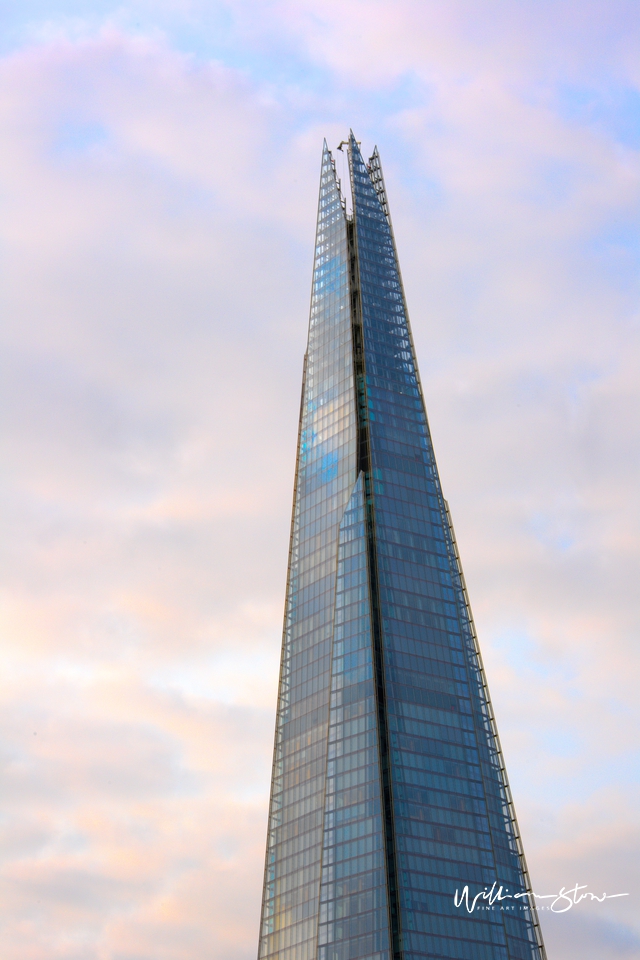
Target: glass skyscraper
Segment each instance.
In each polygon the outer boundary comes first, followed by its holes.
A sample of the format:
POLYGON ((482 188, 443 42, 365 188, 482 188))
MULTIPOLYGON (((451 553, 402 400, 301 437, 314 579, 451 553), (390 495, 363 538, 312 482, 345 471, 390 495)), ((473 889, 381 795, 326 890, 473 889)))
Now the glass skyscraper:
POLYGON ((366 164, 352 134, 347 144, 353 213, 348 211, 326 142, 322 160, 309 335, 304 368, 259 953, 261 960, 541 960, 544 950, 535 911, 526 895, 530 885, 450 517, 438 477, 412 341, 378 152, 366 164))

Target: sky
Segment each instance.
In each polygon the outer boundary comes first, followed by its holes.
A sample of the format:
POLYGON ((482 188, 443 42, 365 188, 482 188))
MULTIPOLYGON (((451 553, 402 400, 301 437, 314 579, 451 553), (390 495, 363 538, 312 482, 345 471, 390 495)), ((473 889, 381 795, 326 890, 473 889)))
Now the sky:
POLYGON ((256 951, 301 374, 307 322, 322 137, 334 149, 352 126, 367 155, 379 146, 443 488, 450 503, 535 892, 547 895, 572 886, 626 896, 541 914, 550 960, 640 959, 638 741, 639 413, 640 11, 635 0, 123 0, 0 0, 0 271, 3 498, 0 683, 2 786, 0 813, 0 941, 3 960, 253 960, 256 951))

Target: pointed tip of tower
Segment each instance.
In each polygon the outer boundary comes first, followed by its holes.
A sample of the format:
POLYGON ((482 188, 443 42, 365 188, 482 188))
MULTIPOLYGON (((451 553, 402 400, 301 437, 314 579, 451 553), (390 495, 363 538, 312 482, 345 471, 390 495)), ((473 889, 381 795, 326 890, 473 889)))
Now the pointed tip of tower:
POLYGON ((357 156, 361 156, 360 143, 356 138, 352 130, 350 130, 349 139, 350 148, 353 154, 357 156))
POLYGON ((323 169, 326 167, 333 165, 333 156, 328 146, 326 138, 323 139, 322 160, 322 165, 323 169))

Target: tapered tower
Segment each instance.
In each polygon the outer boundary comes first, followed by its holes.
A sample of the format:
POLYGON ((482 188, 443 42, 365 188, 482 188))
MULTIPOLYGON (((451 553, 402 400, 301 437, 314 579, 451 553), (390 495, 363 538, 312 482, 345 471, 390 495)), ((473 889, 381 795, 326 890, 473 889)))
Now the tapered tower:
POLYGON ((352 215, 348 214, 330 150, 323 149, 308 346, 304 368, 261 925, 260 960, 545 960, 514 810, 447 503, 442 494, 420 385, 378 152, 365 163, 352 133, 348 143, 352 215), (495 884, 505 898, 470 912, 458 899, 467 885, 472 897, 495 884))

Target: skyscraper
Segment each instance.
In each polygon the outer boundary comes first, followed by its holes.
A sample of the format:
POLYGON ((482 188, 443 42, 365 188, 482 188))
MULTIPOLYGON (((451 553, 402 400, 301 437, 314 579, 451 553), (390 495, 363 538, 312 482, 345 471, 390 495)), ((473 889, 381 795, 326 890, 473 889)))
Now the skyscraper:
POLYGON ((322 160, 309 335, 304 368, 259 951, 259 960, 543 960, 544 951, 535 912, 529 905, 527 871, 448 508, 440 486, 418 374, 378 152, 365 164, 352 133, 347 144, 353 212, 349 214, 326 142, 322 160), (475 894, 493 890, 492 901, 481 897, 473 910, 475 894), (468 902, 458 903, 466 885, 468 902))

